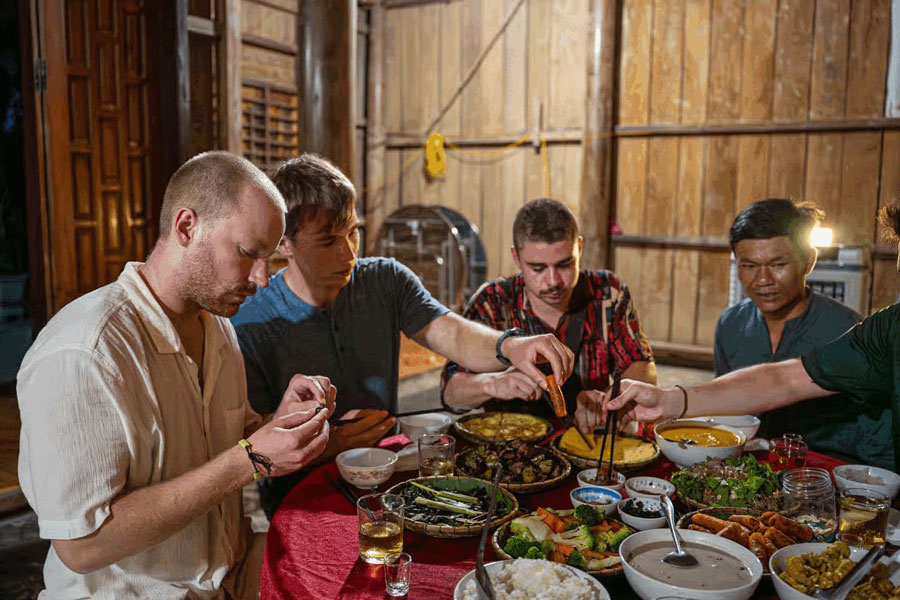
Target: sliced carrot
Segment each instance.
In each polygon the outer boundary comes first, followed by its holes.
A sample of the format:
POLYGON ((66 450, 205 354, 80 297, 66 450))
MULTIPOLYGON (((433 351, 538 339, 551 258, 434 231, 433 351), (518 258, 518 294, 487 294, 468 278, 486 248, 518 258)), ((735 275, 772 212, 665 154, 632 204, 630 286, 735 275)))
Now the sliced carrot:
POLYGON ((575 550, 575 546, 557 542, 557 549, 561 554, 567 558, 575 550))
POLYGON ((554 562, 561 563, 566 563, 566 558, 558 549, 554 549, 549 553, 551 554, 547 557, 554 562))

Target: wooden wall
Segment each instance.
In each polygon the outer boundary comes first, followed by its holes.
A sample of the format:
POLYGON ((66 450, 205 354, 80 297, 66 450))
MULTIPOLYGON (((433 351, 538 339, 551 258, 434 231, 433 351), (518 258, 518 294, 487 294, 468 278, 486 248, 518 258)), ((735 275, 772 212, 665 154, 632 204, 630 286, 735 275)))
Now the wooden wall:
MULTIPOLYGON (((863 244, 875 242, 875 211, 900 190, 900 130, 883 128, 887 55, 890 44, 890 2, 833 0, 729 2, 718 0, 626 1, 621 22, 617 192, 617 217, 625 233, 652 237, 723 238, 739 209, 764 196, 783 196, 814 201, 826 211, 838 243, 863 244), (717 128, 715 135, 695 135, 709 126, 717 128), (670 135, 674 130, 693 135, 670 135)), ((636 290, 645 325, 651 339, 710 346, 718 316, 727 303, 729 253, 727 248, 697 250, 639 247, 617 247, 616 267, 636 290)), ((876 261, 873 308, 896 300, 896 275, 885 272, 885 260, 876 261)))
POLYGON ((512 217, 524 201, 545 195, 546 181, 541 151, 529 144, 503 152, 504 145, 538 129, 547 137, 557 136, 547 145, 550 193, 578 212, 580 191, 580 132, 584 117, 586 57, 586 27, 588 0, 569 0, 565 2, 502 0, 461 0, 395 8, 387 4, 384 40, 384 125, 387 135, 383 197, 369 205, 370 231, 374 234, 385 214, 404 204, 441 204, 457 210, 479 226, 486 248, 489 278, 516 272, 509 253, 512 217), (428 126, 446 105, 448 109, 431 132, 439 132, 451 141, 466 143, 464 152, 448 152, 446 178, 431 180, 425 177, 421 145, 428 126), (451 102, 458 86, 503 23, 506 14, 520 4, 508 26, 456 100, 451 102))
MULTIPOLYGON (((625 0, 620 17, 614 214, 626 237, 614 239, 614 268, 634 291, 645 328, 654 342, 710 348, 717 318, 727 302, 729 250, 724 240, 736 212, 753 201, 773 194, 815 201, 825 209, 839 243, 875 243, 875 212, 900 190, 900 124, 884 118, 886 66, 890 44, 890 0, 625 0)), ((549 193, 578 212, 581 194, 581 137, 584 115, 589 0, 453 0, 386 8, 384 37, 384 195, 367 210, 372 232, 388 211, 405 204, 442 204, 459 210, 480 227, 487 249, 489 278, 516 272, 509 254, 512 216, 523 202, 549 193), (465 153, 448 152, 446 179, 430 180, 424 175, 421 145, 432 131, 464 145, 465 153), (512 10, 517 12, 455 102, 452 95, 512 10), (504 151, 504 145, 529 133, 547 140, 548 183, 540 150, 528 144, 504 151), (426 129, 446 105, 447 111, 433 129, 426 129)), ((896 300, 898 280, 886 255, 874 263, 873 309, 896 300)))

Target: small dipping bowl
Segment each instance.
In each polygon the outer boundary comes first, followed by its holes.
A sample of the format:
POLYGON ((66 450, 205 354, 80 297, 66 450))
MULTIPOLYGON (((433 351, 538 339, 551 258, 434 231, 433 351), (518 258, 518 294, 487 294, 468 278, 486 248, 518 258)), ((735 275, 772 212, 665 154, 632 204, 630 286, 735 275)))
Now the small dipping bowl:
POLYGON ((646 476, 628 478, 624 485, 624 491, 627 496, 633 498, 639 498, 659 500, 662 495, 673 496, 676 490, 675 486, 670 482, 659 478, 646 476))
POLYGON ((590 468, 578 472, 577 479, 579 487, 600 487, 622 493, 621 492, 627 477, 620 472, 617 472, 617 482, 610 485, 599 485, 593 481, 596 479, 597 468, 590 468))
POLYGON ((606 488, 593 486, 594 487, 580 487, 573 489, 570 493, 570 498, 573 508, 577 508, 580 504, 586 504, 598 509, 603 509, 607 517, 616 514, 618 502, 622 500, 622 495, 618 492, 606 488))
POLYGON ((394 452, 379 448, 357 448, 344 451, 337 455, 336 462, 341 476, 349 483, 359 488, 370 489, 387 481, 393 474, 398 457, 394 452))
POLYGON ((666 522, 660 501, 640 498, 626 498, 619 502, 618 507, 619 519, 628 525, 639 531, 661 528, 666 526, 666 522), (632 513, 637 511, 640 507, 645 511, 656 512, 658 516, 652 517, 642 517, 632 513))

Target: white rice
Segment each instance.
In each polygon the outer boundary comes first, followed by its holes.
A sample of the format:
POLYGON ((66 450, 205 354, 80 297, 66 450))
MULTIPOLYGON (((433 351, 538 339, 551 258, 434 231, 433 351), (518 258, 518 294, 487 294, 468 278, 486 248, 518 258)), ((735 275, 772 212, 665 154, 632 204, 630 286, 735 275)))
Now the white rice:
MULTIPOLYGON (((591 600, 595 598, 594 589, 589 583, 565 567, 546 560, 516 559, 496 570, 489 569, 491 580, 497 600, 591 600)), ((464 600, 480 600, 481 596, 474 576, 465 587, 463 595, 464 600)))

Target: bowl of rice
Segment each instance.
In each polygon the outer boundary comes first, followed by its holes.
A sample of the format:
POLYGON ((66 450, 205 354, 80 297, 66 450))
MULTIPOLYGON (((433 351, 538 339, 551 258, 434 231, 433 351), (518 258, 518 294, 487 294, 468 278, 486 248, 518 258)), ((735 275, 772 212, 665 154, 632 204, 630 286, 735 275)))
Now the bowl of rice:
MULTIPOLYGON (((590 576, 571 567, 544 560, 521 559, 499 561, 486 564, 486 569, 490 577, 496 600, 611 600, 609 594, 602 584, 590 576)), ((453 595, 453 600, 479 600, 483 598, 473 570, 468 573, 458 582, 453 595)))

